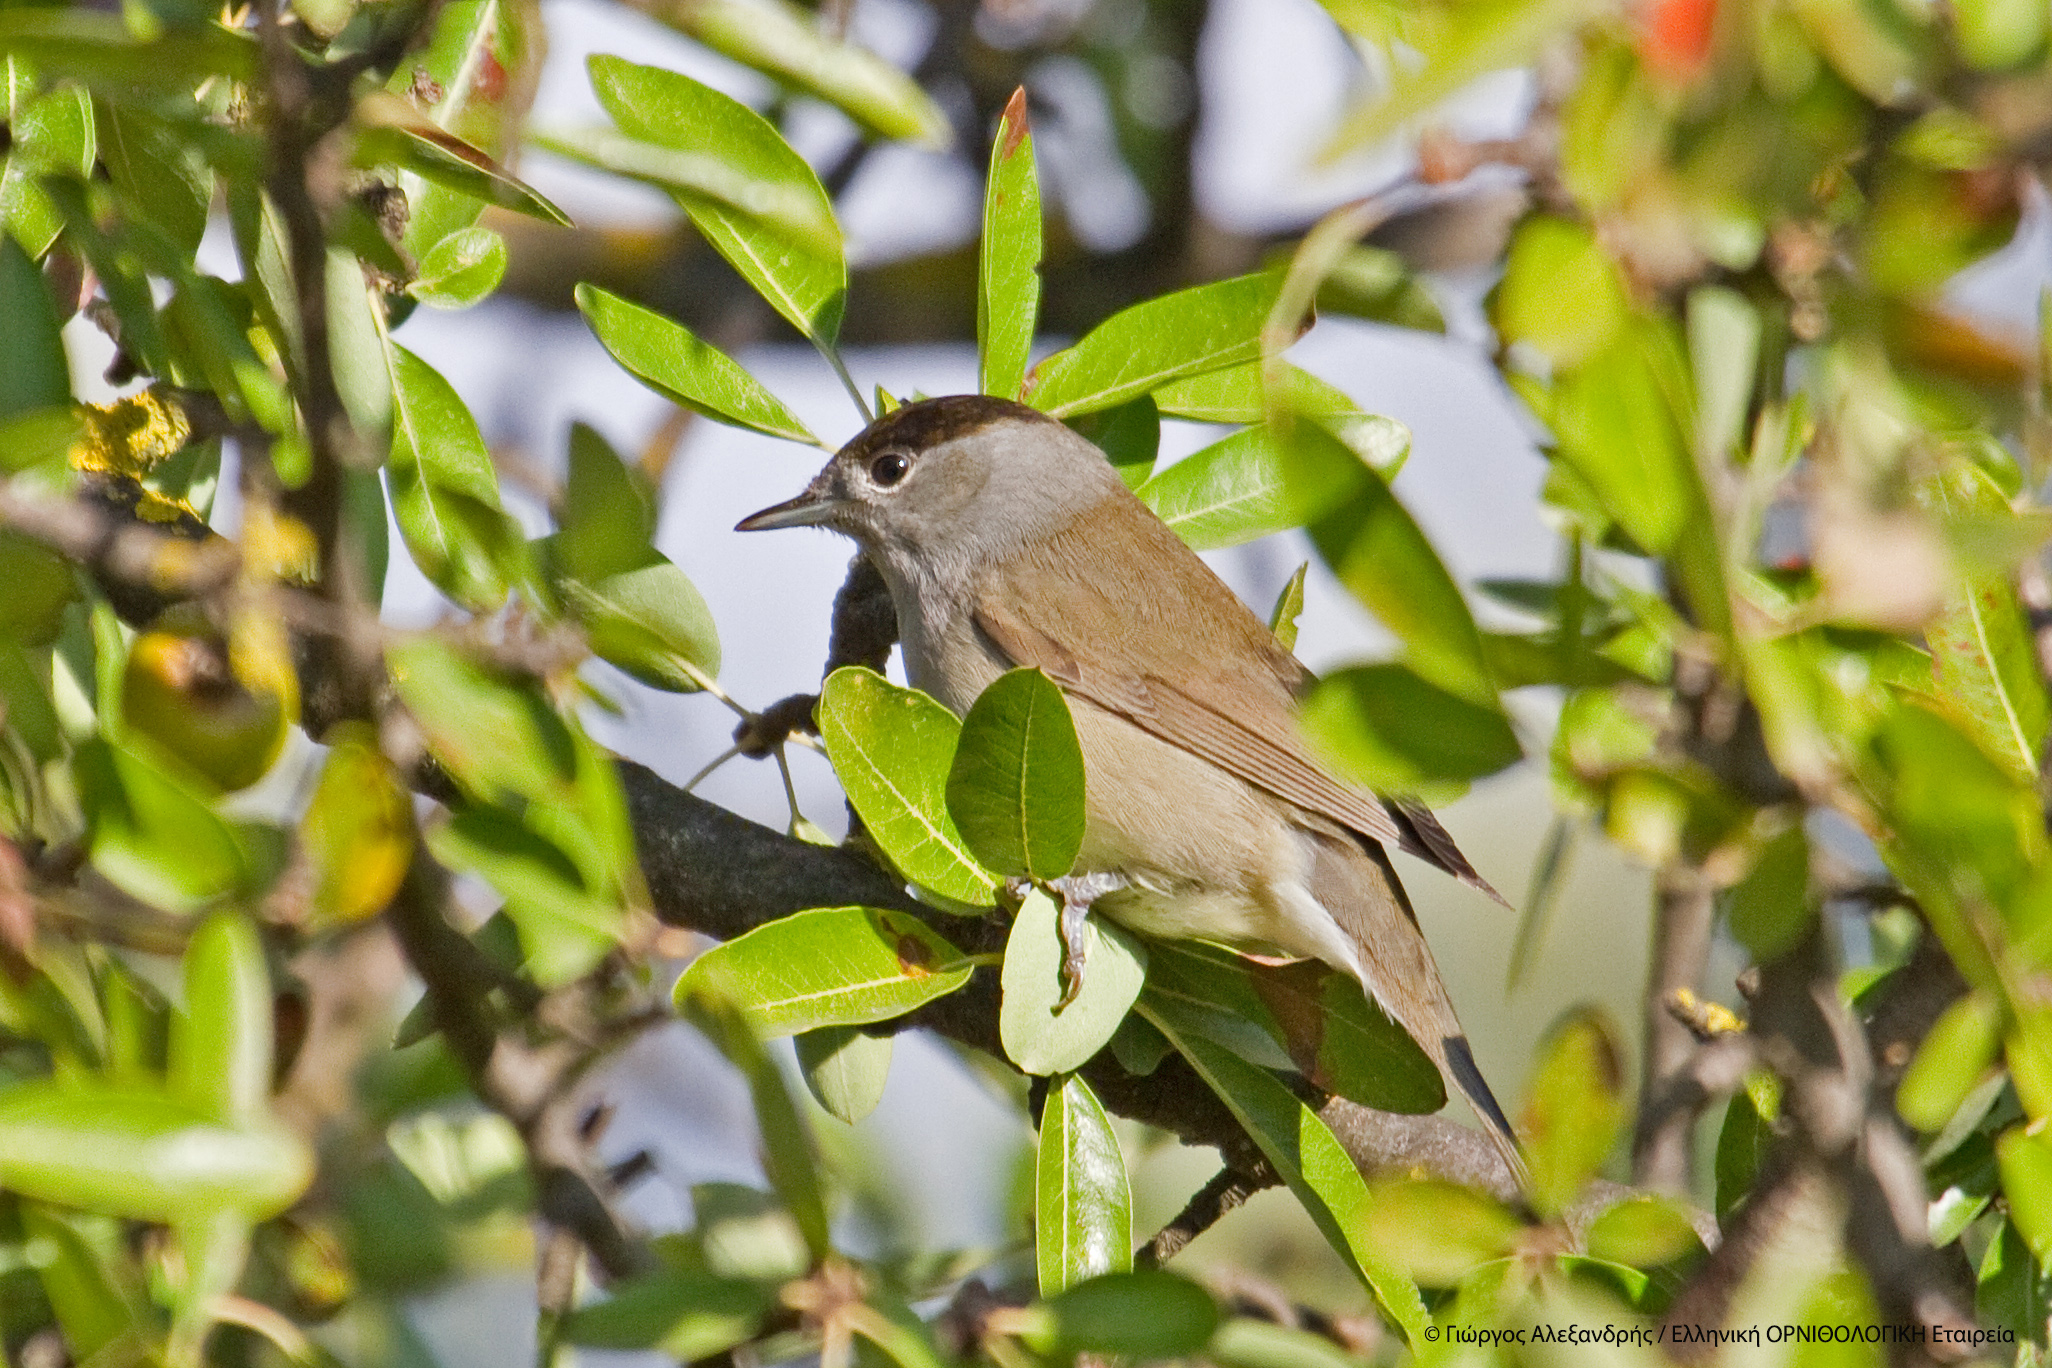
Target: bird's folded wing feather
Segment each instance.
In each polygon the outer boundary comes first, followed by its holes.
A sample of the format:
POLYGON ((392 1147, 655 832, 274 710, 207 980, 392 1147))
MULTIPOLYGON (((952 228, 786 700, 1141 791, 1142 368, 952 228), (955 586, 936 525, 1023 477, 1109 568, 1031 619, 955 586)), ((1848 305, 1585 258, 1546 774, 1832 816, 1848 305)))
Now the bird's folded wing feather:
MULTIPOLYGON (((1116 635, 1093 640, 1089 663, 1041 624, 1049 617, 1083 621, 1047 597, 1067 576, 1037 576, 1033 593, 1019 594, 999 584, 979 600, 974 617, 981 630, 1016 664, 1038 667, 1065 689, 1295 805, 1369 838, 1394 845, 1503 901, 1477 873, 1429 811, 1404 801, 1392 806, 1331 776, 1310 757, 1288 711, 1291 692, 1302 676, 1302 667, 1277 647, 1271 680, 1240 679, 1236 697, 1226 698, 1218 671, 1187 670, 1185 681, 1174 685, 1127 658, 1116 635), (1025 603, 1054 612, 1027 611, 1025 603)), ((1204 661, 1203 643, 1195 643, 1192 656, 1204 661)), ((1247 612, 1234 598, 1231 607, 1247 612)))

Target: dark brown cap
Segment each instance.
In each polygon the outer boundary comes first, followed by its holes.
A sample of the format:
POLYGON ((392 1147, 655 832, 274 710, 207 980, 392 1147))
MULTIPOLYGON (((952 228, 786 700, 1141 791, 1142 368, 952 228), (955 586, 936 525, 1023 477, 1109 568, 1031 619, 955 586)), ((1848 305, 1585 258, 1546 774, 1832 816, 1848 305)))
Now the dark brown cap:
POLYGON ((858 460, 889 447, 924 451, 1002 420, 1054 423, 1047 415, 1020 403, 983 395, 954 395, 909 403, 877 420, 843 448, 842 454, 858 460))

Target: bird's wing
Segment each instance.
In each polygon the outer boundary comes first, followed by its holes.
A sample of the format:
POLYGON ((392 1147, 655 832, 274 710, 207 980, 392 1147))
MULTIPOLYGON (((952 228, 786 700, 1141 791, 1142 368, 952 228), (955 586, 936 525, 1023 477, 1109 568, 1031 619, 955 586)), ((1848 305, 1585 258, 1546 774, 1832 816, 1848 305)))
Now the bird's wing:
MULTIPOLYGON (((1277 658, 1264 678, 1234 680, 1205 665, 1236 656, 1244 661, 1250 642, 1237 642, 1237 653, 1216 642, 1180 642, 1176 648, 1190 668, 1173 684, 1133 657, 1153 631, 1094 633, 1087 660, 1046 625, 1052 622, 1104 622, 1103 596, 1066 574, 1036 573, 1032 566, 1008 568, 976 603, 975 620, 982 631, 1014 663, 1041 668, 1063 688, 1286 801, 1372 839, 1399 847, 1501 901, 1429 813, 1411 803, 1388 804, 1331 776, 1309 755, 1289 713, 1290 699, 1305 674, 1222 584, 1216 590, 1226 602, 1189 605, 1206 611, 1184 614, 1157 598, 1146 610, 1171 621, 1230 622, 1234 612, 1245 616, 1277 658), (1062 597, 1081 595, 1084 601, 1064 603, 1062 597), (1014 582, 1023 574, 1031 586, 1014 582)), ((1166 598, 1214 596, 1182 575, 1162 588, 1166 598)), ((1185 556, 1208 578, 1209 570, 1177 544, 1185 556)))

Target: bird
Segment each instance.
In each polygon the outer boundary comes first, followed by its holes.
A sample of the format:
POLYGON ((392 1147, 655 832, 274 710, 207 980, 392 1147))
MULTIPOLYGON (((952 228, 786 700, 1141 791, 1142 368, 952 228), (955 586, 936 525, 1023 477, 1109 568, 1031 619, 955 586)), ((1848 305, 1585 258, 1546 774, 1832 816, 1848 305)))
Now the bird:
POLYGON ((1036 666, 1065 693, 1085 763, 1086 830, 1073 871, 1100 891, 1095 908, 1146 937, 1204 940, 1321 961, 1350 976, 1418 1043, 1450 1086, 1468 1100, 1515 1179, 1526 1171, 1512 1126, 1484 1080, 1389 852, 1401 849, 1496 897, 1430 812, 1410 800, 1381 798, 1336 776, 1312 755, 1295 724, 1294 705, 1313 677, 1212 570, 1131 492, 1098 448, 1062 423, 1026 405, 990 396, 954 395, 908 403, 879 418, 840 450, 798 496, 743 518, 737 531, 816 526, 853 538, 884 580, 896 611, 907 681, 960 716, 1001 673, 1036 666))

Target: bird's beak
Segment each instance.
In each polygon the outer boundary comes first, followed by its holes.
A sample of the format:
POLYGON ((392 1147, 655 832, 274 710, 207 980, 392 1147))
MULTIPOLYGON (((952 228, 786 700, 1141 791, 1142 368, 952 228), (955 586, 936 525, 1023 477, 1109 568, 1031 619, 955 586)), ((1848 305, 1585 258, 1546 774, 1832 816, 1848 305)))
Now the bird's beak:
POLYGON ((824 524, 831 517, 840 502, 817 482, 796 497, 753 513, 736 524, 736 530, 745 532, 824 524))

